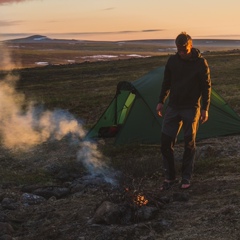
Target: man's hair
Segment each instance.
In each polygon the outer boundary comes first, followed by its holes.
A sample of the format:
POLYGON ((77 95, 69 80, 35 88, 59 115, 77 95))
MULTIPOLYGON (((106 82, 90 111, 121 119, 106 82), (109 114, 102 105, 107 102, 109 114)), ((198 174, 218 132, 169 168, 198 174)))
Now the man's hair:
POLYGON ((176 37, 175 44, 181 46, 186 46, 186 45, 191 43, 192 45, 192 39, 190 35, 189 36, 186 32, 182 32, 176 37))

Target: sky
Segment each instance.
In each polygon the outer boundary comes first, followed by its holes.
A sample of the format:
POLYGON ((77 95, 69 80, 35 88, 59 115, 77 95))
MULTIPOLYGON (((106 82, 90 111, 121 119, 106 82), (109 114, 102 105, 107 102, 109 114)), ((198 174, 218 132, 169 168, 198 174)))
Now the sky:
POLYGON ((199 1, 185 0, 83 0, 0 0, 0 40, 12 39, 29 36, 37 34, 46 36, 52 38, 58 38, 84 40, 91 40, 118 41, 144 39, 174 39, 180 32, 185 31, 195 39, 240 39, 240 13, 239 15, 240 4, 240 0, 203 0, 199 1))

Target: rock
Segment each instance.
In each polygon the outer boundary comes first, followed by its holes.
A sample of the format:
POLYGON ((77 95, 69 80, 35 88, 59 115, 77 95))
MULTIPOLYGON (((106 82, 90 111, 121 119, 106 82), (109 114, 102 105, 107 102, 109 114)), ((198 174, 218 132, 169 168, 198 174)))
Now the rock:
POLYGON ((116 224, 120 223, 121 215, 121 210, 120 210, 118 205, 111 202, 105 201, 98 208, 95 213, 93 217, 90 221, 90 223, 97 223, 112 224, 116 224))
POLYGON ((139 208, 136 212, 136 217, 138 221, 145 221, 153 219, 157 214, 159 212, 158 208, 154 207, 143 206, 139 208))
POLYGON ((14 231, 13 227, 8 223, 6 223, 0 222, 0 235, 1 237, 5 235, 11 235, 14 231))
POLYGON ((33 194, 40 196, 41 196, 47 199, 51 197, 56 197, 58 199, 63 197, 69 194, 70 192, 69 188, 55 187, 41 187, 43 188, 39 188, 33 191, 33 194))
POLYGON ((80 183, 76 183, 78 184, 73 184, 75 185, 71 186, 71 193, 76 193, 84 191, 85 187, 85 184, 80 183))
POLYGON ((20 200, 22 204, 27 205, 38 205, 46 201, 46 199, 44 197, 32 194, 26 193, 22 194, 22 195, 20 200))
POLYGON ((14 199, 10 198, 4 198, 1 203, 1 204, 4 210, 5 209, 11 210, 15 210, 19 207, 19 203, 17 203, 14 199))
POLYGON ((35 190, 43 186, 35 185, 26 185, 28 186, 23 186, 21 189, 21 191, 27 193, 31 193, 35 190))

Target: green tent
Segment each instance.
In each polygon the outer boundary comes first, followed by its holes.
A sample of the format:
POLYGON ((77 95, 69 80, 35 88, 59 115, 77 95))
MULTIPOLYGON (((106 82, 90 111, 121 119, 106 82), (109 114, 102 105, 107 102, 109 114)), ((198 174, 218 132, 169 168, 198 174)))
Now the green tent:
MULTIPOLYGON (((158 117, 156 113, 156 107, 164 74, 164 67, 159 67, 133 82, 121 82, 118 84, 116 94, 111 103, 95 125, 87 134, 87 138, 110 137, 115 137, 115 144, 127 144, 131 143, 154 144, 159 144, 161 139, 161 134, 162 118, 158 117)), ((222 98, 214 89, 212 89, 211 100, 211 104, 209 112, 209 120, 198 128, 197 140, 202 139, 236 134, 240 134, 240 118, 234 111, 222 98)), ((182 140, 182 133, 180 133, 179 140, 182 140)))

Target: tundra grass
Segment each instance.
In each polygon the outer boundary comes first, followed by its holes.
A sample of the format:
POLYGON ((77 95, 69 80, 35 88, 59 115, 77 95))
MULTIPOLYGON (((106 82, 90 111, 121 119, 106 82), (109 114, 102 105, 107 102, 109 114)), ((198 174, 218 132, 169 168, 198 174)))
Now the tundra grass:
MULTIPOLYGON (((134 81, 158 66, 164 66, 169 56, 156 56, 148 58, 140 59, 117 60, 105 62, 87 62, 79 64, 52 66, 33 68, 28 68, 15 70, 11 73, 19 77, 16 88, 26 96, 27 101, 33 101, 37 104, 43 104, 46 109, 54 109, 58 108, 67 110, 78 118, 83 120, 87 129, 94 125, 109 104, 115 94, 117 84, 121 81, 134 81)), ((100 145, 100 149, 104 154, 112 159, 113 166, 137 177, 141 176, 145 174, 149 176, 161 170, 160 163, 160 151, 159 146, 143 146, 135 145, 126 147, 115 147, 109 142, 100 145)), ((232 107, 240 114, 239 101, 240 103, 239 84, 240 53, 221 52, 223 53, 209 53, 205 56, 209 62, 213 86, 223 97, 228 103, 232 107)), ((215 163, 219 165, 217 171, 223 172, 225 168, 230 172, 236 173, 235 165, 230 162, 226 163, 226 159, 214 161, 209 158, 200 161, 196 167, 196 174, 202 174, 207 169, 212 167, 215 163), (228 164, 227 169, 224 164, 228 164)), ((0 175, 3 181, 6 180, 17 179, 17 175, 2 170, 0 175), (6 172, 6 178, 3 176, 6 172)), ((39 179, 37 176, 36 181, 40 181, 42 174, 41 169, 39 169, 39 179)), ((31 176, 26 176, 26 180, 33 181, 31 176)), ((17 173, 22 176, 22 169, 17 173)), ((5 73, 1 72, 1 78, 3 78, 5 73)), ((23 178, 20 182, 24 182, 23 178)))
MULTIPOLYGON (((100 62, 84 63, 71 65, 51 66, 18 70, 14 74, 19 74, 20 78, 17 87, 19 91, 23 91, 28 98, 38 102, 44 103, 46 107, 70 109, 81 118, 85 119, 88 124, 94 124, 100 116, 103 110, 108 106, 116 91, 117 84, 121 81, 134 81, 156 67, 164 66, 169 56, 159 56, 142 59, 135 59, 100 62), (88 117, 90 112, 94 112, 94 116, 88 117)), ((211 70, 211 74, 213 86, 223 97, 226 100, 237 110, 239 110, 237 105, 239 93, 239 78, 240 54, 231 54, 227 52, 225 53, 209 54, 205 56, 209 63, 211 70)))

